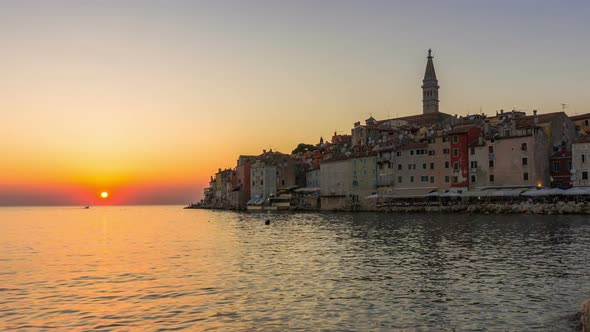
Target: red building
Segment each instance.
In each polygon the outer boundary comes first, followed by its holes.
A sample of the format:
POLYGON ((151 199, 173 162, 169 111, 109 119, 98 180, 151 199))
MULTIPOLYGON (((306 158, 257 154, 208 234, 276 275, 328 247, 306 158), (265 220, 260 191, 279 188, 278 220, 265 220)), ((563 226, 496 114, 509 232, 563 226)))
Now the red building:
POLYGON ((452 187, 463 187, 467 189, 469 185, 469 171, 471 167, 469 157, 469 144, 477 140, 482 132, 480 127, 473 125, 464 125, 456 127, 448 133, 448 138, 450 141, 450 157, 452 172, 452 187))
POLYGON ((551 187, 565 189, 572 187, 571 179, 572 159, 572 152, 563 149, 551 155, 550 162, 550 171, 551 187))
POLYGON ((240 156, 237 162, 237 166, 235 170, 236 175, 233 183, 232 183, 234 191, 240 191, 249 199, 251 192, 251 184, 250 177, 251 179, 250 171, 252 163, 256 160, 256 156, 240 156))

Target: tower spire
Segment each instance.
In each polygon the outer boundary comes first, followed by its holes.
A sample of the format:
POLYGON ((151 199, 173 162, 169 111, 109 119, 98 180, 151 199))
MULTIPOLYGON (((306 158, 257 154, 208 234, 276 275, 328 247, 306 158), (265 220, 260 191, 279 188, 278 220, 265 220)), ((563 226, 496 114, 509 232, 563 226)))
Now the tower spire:
POLYGON ((428 51, 427 63, 422 86, 423 94, 423 114, 435 113, 439 112, 439 108, 438 91, 439 87, 433 62, 432 50, 430 48, 428 51))

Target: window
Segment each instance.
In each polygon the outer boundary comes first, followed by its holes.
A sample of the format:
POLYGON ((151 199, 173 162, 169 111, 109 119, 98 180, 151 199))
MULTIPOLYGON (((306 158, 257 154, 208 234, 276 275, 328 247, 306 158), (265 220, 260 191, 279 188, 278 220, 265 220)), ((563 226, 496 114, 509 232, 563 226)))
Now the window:
POLYGON ((252 186, 255 186, 255 181, 252 181, 252 186))
POLYGON ((423 163, 422 167, 423 165, 423 169, 427 169, 427 164, 425 163, 423 163))
POLYGON ((410 150, 410 155, 414 155, 415 151, 414 150, 410 150))
POLYGON ((458 176, 453 176, 453 183, 455 183, 455 184, 459 182, 458 180, 458 176))
POLYGON ((588 126, 590 123, 590 121, 589 120, 585 120, 584 123, 585 126, 588 126))
POLYGON ((456 143, 458 142, 458 135, 453 135, 453 142, 456 143))
POLYGON ((528 158, 524 157, 526 158, 522 158, 522 165, 528 165, 528 158))
POLYGON ((402 164, 398 164, 398 170, 402 170, 402 164))
POLYGON ((449 161, 445 161, 445 165, 444 163, 445 167, 446 168, 448 169, 450 164, 449 161))
POLYGON ((472 161, 471 160, 470 165, 472 169, 477 168, 477 161, 472 161))
POLYGON ((476 176, 475 175, 471 175, 470 179, 472 183, 476 183, 476 176))
POLYGON ((260 185, 263 185, 263 180, 261 180, 260 183, 260 185))
POLYGON ((458 148, 454 148, 453 151, 453 156, 458 156, 459 153, 458 148))
POLYGON ((356 180, 354 180, 352 184, 354 185, 352 186, 358 186, 358 181, 356 180))
POLYGON ((428 155, 432 155, 430 156, 435 155, 435 150, 429 150, 428 153, 428 155))
POLYGON ((414 176, 410 176, 410 182, 413 183, 414 181, 414 176))
POLYGON ((511 133, 510 129, 506 129, 505 131, 504 129, 504 136, 510 136, 511 134, 511 133))
POLYGON ((522 143, 521 146, 521 150, 523 151, 527 151, 527 143, 522 143))
POLYGON ((453 164, 453 166, 454 170, 458 170, 459 168, 459 162, 458 164, 457 162, 453 164))
POLYGON ((553 162, 552 167, 552 171, 555 172, 560 172, 560 163, 558 162, 553 162))
POLYGON ((402 183, 402 176, 398 176, 398 183, 402 183))
POLYGON ((432 171, 435 167, 435 164, 433 163, 434 162, 430 163, 430 168, 432 171))
POLYGON ((449 140, 448 136, 443 136, 442 138, 442 142, 449 142, 449 140))
POLYGON ((433 183, 435 182, 435 180, 434 176, 431 176, 430 178, 430 182, 433 183))
POLYGON ((475 154, 475 149, 476 148, 472 147, 470 149, 470 154, 473 155, 475 154))
POLYGON ((583 171, 582 174, 582 180, 588 180, 588 171, 583 171))
POLYGON ((409 170, 416 169, 416 165, 414 164, 408 164, 408 168, 409 170))
POLYGON ((586 155, 585 154, 581 154, 581 159, 582 163, 585 163, 586 161, 586 155))
POLYGON ((492 174, 490 175, 489 176, 489 180, 490 182, 494 182, 494 175, 492 174))
POLYGON ((379 164, 379 169, 383 169, 383 164, 379 164))
POLYGON ((449 183, 450 179, 450 176, 445 176, 445 183, 449 183))
POLYGON ((529 177, 529 176, 528 172, 524 172, 523 175, 523 180, 528 181, 529 177))
POLYGON ((489 160, 489 167, 492 168, 494 167, 494 160, 489 160))
POLYGON ((285 184, 285 180, 282 180, 281 183, 282 186, 286 185, 285 184))
POLYGON ((568 161, 567 164, 568 170, 570 170, 571 172, 572 166, 572 161, 568 161))
POLYGON ((429 178, 428 176, 421 176, 421 182, 428 182, 429 178))
POLYGON ((488 149, 489 153, 494 153, 494 149, 493 146, 489 146, 488 149))
POLYGON ((450 154, 450 149, 446 148, 444 149, 443 150, 443 154, 450 154))
POLYGON ((400 152, 402 151, 396 151, 396 156, 400 157, 402 153, 400 152))

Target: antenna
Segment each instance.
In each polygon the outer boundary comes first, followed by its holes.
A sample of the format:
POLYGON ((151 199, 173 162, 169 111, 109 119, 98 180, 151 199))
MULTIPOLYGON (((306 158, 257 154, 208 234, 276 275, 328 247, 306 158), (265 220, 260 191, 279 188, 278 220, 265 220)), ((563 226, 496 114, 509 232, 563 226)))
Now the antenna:
POLYGON ((568 106, 569 105, 565 103, 561 103, 562 108, 562 112, 566 111, 565 110, 568 106))

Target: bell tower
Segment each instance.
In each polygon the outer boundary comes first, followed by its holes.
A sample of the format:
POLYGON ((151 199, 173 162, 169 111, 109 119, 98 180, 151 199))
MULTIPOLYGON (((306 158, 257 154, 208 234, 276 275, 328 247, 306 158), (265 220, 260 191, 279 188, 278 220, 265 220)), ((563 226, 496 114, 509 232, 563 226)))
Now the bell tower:
POLYGON ((439 89, 438 80, 437 80, 431 53, 431 48, 428 51, 427 63, 422 87, 423 93, 423 114, 439 113, 439 106, 438 91, 439 89))

